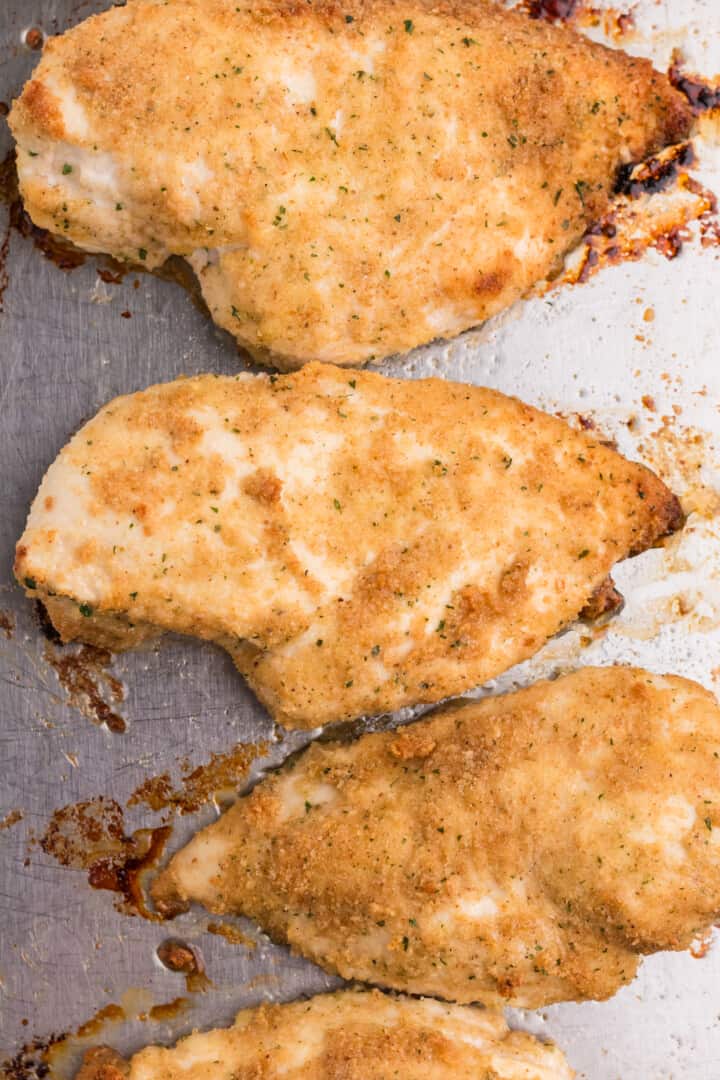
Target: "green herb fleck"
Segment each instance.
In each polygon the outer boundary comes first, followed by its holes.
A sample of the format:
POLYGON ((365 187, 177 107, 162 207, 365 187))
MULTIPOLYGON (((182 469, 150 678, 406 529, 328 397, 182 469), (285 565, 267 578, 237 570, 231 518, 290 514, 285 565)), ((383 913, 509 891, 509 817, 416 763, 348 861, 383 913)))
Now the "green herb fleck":
POLYGON ((705 825, 708 830, 708 831, 712 831, 713 825, 712 826, 712 821, 710 817, 706 817, 704 820, 705 825))
POLYGON ((147 259, 147 255, 148 253, 146 249, 141 247, 138 251, 139 258, 143 261, 147 259))
POLYGON ((62 175, 70 175, 73 171, 73 166, 68 163, 65 163, 62 168, 62 175))
POLYGON ((79 611, 82 616, 87 617, 91 617, 93 614, 93 608, 89 605, 84 603, 79 605, 79 611))
POLYGON ((333 504, 335 509, 340 512, 342 511, 342 506, 340 502, 337 498, 333 498, 333 504))
POLYGON ((586 181, 578 180, 574 186, 582 206, 585 207, 585 195, 590 189, 590 185, 586 181))
POLYGON ((414 29, 414 25, 412 19, 404 19, 404 28, 406 33, 411 34, 414 29))
POLYGON ((35 590, 37 587, 36 581, 33 577, 25 576, 24 581, 25 587, 31 590, 35 590))
POLYGON ((580 551, 577 556, 578 560, 586 558, 589 554, 589 549, 585 548, 580 551))

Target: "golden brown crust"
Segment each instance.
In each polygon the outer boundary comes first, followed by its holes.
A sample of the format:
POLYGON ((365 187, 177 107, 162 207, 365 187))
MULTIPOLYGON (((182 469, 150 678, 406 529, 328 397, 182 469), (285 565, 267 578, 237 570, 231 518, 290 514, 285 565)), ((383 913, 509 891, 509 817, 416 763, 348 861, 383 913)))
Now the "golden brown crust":
POLYGON ((608 206, 620 167, 686 135, 692 117, 686 101, 647 61, 596 45, 567 28, 549 26, 488 3, 435 4, 421 0, 343 4, 286 2, 238 5, 225 0, 136 0, 87 21, 53 42, 11 113, 23 197, 32 219, 80 245, 155 266, 171 253, 191 258, 212 316, 253 353, 289 368, 315 358, 345 364, 391 354, 478 323, 514 301, 560 267, 564 255, 608 206))
POLYGON ((89 1049, 85 1051, 81 1065, 74 1080, 127 1080, 129 1073, 129 1062, 116 1051, 106 1046, 102 1046, 89 1049))
POLYGON ((588 669, 502 697, 451 706, 397 731, 366 735, 353 745, 314 744, 284 769, 268 778, 174 857, 152 887, 158 905, 198 901, 214 912, 236 912, 255 918, 266 931, 335 973, 415 993, 429 993, 452 1000, 539 1007, 559 1000, 604 999, 633 978, 641 954, 686 947, 717 920, 720 909, 720 709, 712 694, 688 680, 621 667, 588 669))
POLYGON ((310 364, 293 377, 232 379, 207 376, 170 383, 112 402, 70 442, 44 480, 17 551, 16 574, 31 596, 43 599, 63 639, 82 639, 108 648, 129 647, 165 630, 196 635, 226 647, 271 713, 288 727, 304 727, 441 699, 480 684, 535 652, 581 612, 617 561, 650 545, 678 522, 676 498, 656 476, 582 432, 494 391, 440 380, 408 381, 310 364))
MULTIPOLYGON (((574 1074, 557 1048, 521 1032, 509 1030, 500 1013, 365 991, 344 991, 286 1004, 266 1005, 240 1012, 231 1027, 190 1034, 174 1047, 149 1046, 134 1055, 129 1064, 129 1080, 367 1080, 369 1067, 373 1080, 519 1080, 571 1080, 574 1074)), ((94 1072, 82 1080, 102 1080, 94 1072)))

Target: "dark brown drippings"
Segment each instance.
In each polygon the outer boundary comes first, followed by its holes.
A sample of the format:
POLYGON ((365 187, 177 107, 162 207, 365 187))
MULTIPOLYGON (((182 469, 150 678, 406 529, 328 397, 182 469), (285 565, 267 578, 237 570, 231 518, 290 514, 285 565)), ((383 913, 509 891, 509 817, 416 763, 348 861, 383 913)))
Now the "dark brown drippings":
POLYGON ((6 102, 0 100, 0 116, 4 117, 8 116, 10 111, 9 106, 6 102))
POLYGON ((666 149, 662 154, 654 155, 637 166, 632 164, 621 166, 616 181, 616 193, 634 199, 665 190, 677 181, 680 169, 691 166, 696 158, 691 143, 681 143, 666 149))
POLYGON ((7 639, 12 639, 15 627, 15 622, 13 613, 0 610, 0 632, 2 632, 7 639))
POLYGON ((158 958, 168 970, 183 974, 185 978, 187 991, 191 993, 204 992, 212 986, 211 980, 207 977, 202 956, 199 950, 178 939, 167 939, 158 946, 156 951, 158 958))
POLYGON ((685 96, 696 115, 720 107, 720 87, 711 85, 698 76, 685 73, 680 69, 684 60, 680 51, 674 50, 671 65, 668 71, 668 76, 671 84, 685 96))
POLYGON ((171 827, 141 828, 127 835, 122 807, 114 799, 98 798, 66 806, 54 812, 40 844, 43 850, 63 865, 87 871, 89 884, 94 888, 119 893, 118 909, 130 914, 137 914, 156 922, 159 917, 147 906, 143 885, 144 874, 159 862, 171 833, 171 827))
POLYGON ((554 283, 584 283, 602 267, 639 260, 652 247, 669 260, 676 258, 686 242, 692 239, 691 223, 697 222, 702 242, 707 246, 714 243, 717 203, 714 194, 689 175, 685 168, 694 161, 692 150, 686 142, 666 148, 643 163, 621 170, 618 177, 618 192, 608 212, 586 232, 579 259, 575 260, 554 283), (663 192, 669 193, 665 202, 663 192))
POLYGON ((268 744, 264 742, 259 744, 238 744, 229 751, 213 754, 207 763, 185 771, 178 786, 173 788, 169 774, 165 773, 144 781, 133 793, 128 801, 128 806, 144 804, 156 811, 171 808, 182 814, 194 812, 221 793, 235 794, 246 777, 250 765, 254 759, 267 753, 268 744))
POLYGON ((570 20, 576 12, 579 5, 579 0, 526 0, 518 6, 534 19, 541 19, 552 22, 570 20))
POLYGON ((35 1039, 23 1046, 12 1058, 0 1063, 0 1074, 7 1080, 42 1080, 49 1075, 48 1053, 53 1046, 64 1041, 66 1036, 62 1034, 52 1034, 43 1039, 35 1039))
MULTIPOLYGON (((202 296, 199 281, 189 264, 180 256, 170 256, 162 266, 150 270, 139 264, 120 262, 109 255, 90 255, 67 240, 35 225, 25 210, 19 192, 16 156, 14 149, 0 164, 0 201, 8 207, 8 218, 4 234, 0 242, 0 312, 2 312, 2 300, 8 284, 7 261, 11 232, 15 231, 25 238, 30 238, 41 253, 62 270, 71 271, 83 265, 91 258, 95 260, 98 275, 105 284, 121 285, 128 273, 148 273, 157 278, 180 285, 189 295, 193 303, 204 315, 209 316, 209 310, 202 296)), ((126 319, 132 318, 132 313, 126 309, 119 314, 126 319)), ((136 290, 140 283, 137 278, 132 285, 136 290)))
POLYGON ((114 733, 123 733, 126 729, 126 721, 105 699, 104 694, 109 694, 112 704, 123 702, 124 692, 121 682, 107 670, 112 662, 112 655, 108 650, 89 645, 76 646, 60 649, 48 644, 43 655, 56 672, 60 681, 68 696, 68 703, 78 709, 96 725, 104 725, 114 733))

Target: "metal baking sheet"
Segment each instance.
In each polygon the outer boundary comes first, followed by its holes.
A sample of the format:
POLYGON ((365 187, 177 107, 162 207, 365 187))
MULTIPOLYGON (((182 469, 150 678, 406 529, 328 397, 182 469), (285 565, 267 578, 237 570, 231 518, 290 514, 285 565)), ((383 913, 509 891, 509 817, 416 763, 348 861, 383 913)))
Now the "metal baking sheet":
MULTIPOLYGON (((0 1025, 0 1057, 16 1055, 24 1043, 76 1028, 110 1003, 122 1005, 129 1020, 99 1025, 94 1036, 127 1052, 151 1040, 169 1041, 194 1027, 229 1022, 237 1008, 267 999, 287 999, 340 984, 259 935, 254 949, 210 934, 200 912, 181 917, 169 930, 200 949, 212 989, 188 995, 188 1008, 165 1020, 132 1020, 133 1015, 186 994, 183 976, 165 970, 154 955, 168 928, 115 910, 112 893, 90 889, 85 871, 58 864, 38 843, 55 809, 102 794, 123 804, 143 780, 165 771, 176 777, 187 760, 196 765, 240 742, 273 741, 266 763, 280 760, 298 744, 299 737, 280 739, 223 652, 181 639, 116 659, 113 670, 127 692, 119 710, 128 723, 124 735, 94 724, 70 703, 51 663, 35 613, 11 581, 13 549, 41 475, 70 434, 111 397, 186 373, 235 371, 243 362, 231 340, 212 326, 177 285, 145 275, 105 284, 93 260, 67 274, 42 257, 29 238, 10 231, 0 338, 0 455, 4 509, 0 518, 0 823, 0 1025)), ((383 365, 385 371, 411 378, 431 373, 494 386, 549 409, 591 418, 627 452, 651 462, 682 491, 692 512, 683 538, 665 550, 649 552, 621 569, 617 577, 628 603, 609 631, 590 640, 574 630, 553 641, 538 658, 494 684, 493 690, 530 681, 540 673, 618 659, 691 676, 720 692, 720 501, 718 320, 718 248, 694 240, 671 262, 652 250, 640 261, 607 269, 582 286, 560 288, 520 305, 476 331, 383 365)), ((512 1022, 554 1038, 586 1080, 718 1080, 720 1071, 720 949, 711 947, 703 959, 671 954, 649 957, 636 981, 607 1003, 558 1006, 534 1013, 512 1013, 512 1022)), ((622 43, 667 68, 673 48, 683 48, 689 68, 711 75, 720 70, 720 6, 716 0, 641 0, 633 6, 635 29, 622 43)), ((109 5, 101 0, 2 0, 0 7, 0 100, 12 100, 38 58, 24 38, 32 25, 52 34, 109 5)), ((218 812, 212 802, 196 813, 174 818, 171 848, 218 812)), ((720 192, 712 136, 703 139, 696 174, 720 192)), ((138 806, 125 810, 126 829, 157 825, 160 816, 138 806)), ((80 1044, 76 1039, 52 1065, 59 1076, 71 1074, 80 1044)), ((0 157, 11 147, 7 127, 0 123, 0 157)), ((596 36, 615 25, 611 18, 586 31, 596 36)))

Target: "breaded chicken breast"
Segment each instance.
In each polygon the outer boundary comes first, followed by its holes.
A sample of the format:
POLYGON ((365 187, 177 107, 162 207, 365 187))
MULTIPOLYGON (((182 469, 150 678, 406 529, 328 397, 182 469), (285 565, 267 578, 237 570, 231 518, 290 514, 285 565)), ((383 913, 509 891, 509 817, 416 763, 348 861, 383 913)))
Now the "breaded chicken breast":
POLYGON ((215 641, 228 650, 274 718, 289 727, 305 727, 440 699, 481 683, 529 656, 588 605, 597 610, 607 602, 607 575, 616 561, 646 548, 683 521, 677 500, 654 474, 566 424, 492 390, 437 380, 407 381, 320 365, 286 376, 197 377, 154 387, 110 403, 71 440, 43 479, 17 550, 16 573, 31 597, 42 599, 61 636, 122 649, 167 629, 215 641))
POLYGON ((495 1012, 367 992, 346 991, 282 1005, 266 1005, 240 1012, 231 1028, 192 1033, 170 1049, 152 1045, 135 1054, 128 1062, 106 1047, 88 1051, 76 1080, 331 1080, 482 1080, 572 1080, 574 1074, 558 1049, 521 1032, 509 1030, 501 1015, 495 1012))
POLYGON ((213 912, 250 915, 275 938, 341 976, 456 1001, 538 1007, 565 1000, 605 999, 634 977, 640 954, 686 947, 720 917, 720 709, 711 694, 688 680, 620 667, 585 670, 502 697, 455 705, 399 730, 366 735, 350 746, 317 743, 260 784, 178 853, 152 885, 158 909, 171 915, 196 900, 213 912))
POLYGON ((429 0, 315 0, 131 0, 48 42, 42 60, 10 114, 24 204, 35 222, 82 247, 155 268, 173 253, 190 260, 213 318, 256 356, 288 369, 313 359, 345 364, 386 356, 464 330, 510 304, 561 265, 562 257, 605 210, 620 167, 685 136, 691 119, 686 100, 647 61, 591 43, 566 27, 550 26, 484 0, 452 3, 429 0))

